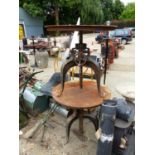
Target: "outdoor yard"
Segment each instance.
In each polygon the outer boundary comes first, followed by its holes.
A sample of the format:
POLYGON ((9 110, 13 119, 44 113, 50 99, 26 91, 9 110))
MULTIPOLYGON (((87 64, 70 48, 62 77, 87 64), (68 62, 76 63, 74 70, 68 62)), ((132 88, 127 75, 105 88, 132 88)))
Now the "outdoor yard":
MULTIPOLYGON (((20 136, 19 140, 20 144, 20 155, 95 155, 97 147, 97 140, 95 136, 95 130, 93 125, 88 120, 84 120, 84 135, 80 136, 77 131, 78 127, 78 120, 72 125, 69 142, 65 145, 66 139, 66 123, 69 118, 62 117, 62 116, 56 113, 50 117, 48 121, 49 125, 45 128, 45 132, 42 143, 41 140, 43 128, 42 128, 36 133, 32 139, 28 139, 24 137, 25 133, 29 130, 42 118, 47 114, 47 110, 45 112, 36 117, 32 117, 29 120, 28 125, 20 131, 20 136)), ((110 67, 107 72, 106 84, 109 88, 111 92, 112 97, 122 97, 118 90, 123 86, 127 86, 132 85, 134 88, 135 72, 135 65, 134 61, 135 57, 135 51, 134 49, 135 45, 134 38, 129 44, 125 45, 125 48, 119 52, 119 57, 116 59, 114 59, 114 63, 110 65, 110 67)), ((44 72, 36 75, 36 78, 46 83, 55 71, 53 67, 54 60, 53 56, 49 58, 48 68, 43 69, 44 72)), ((88 44, 88 47, 92 49, 95 52, 100 52, 100 45, 95 43, 94 39, 97 34, 90 34, 88 35, 84 35, 84 42, 88 44)), ((59 67, 57 67, 56 72, 60 71, 61 62, 59 62, 59 67)), ((33 56, 30 56, 31 64, 28 64, 29 67, 33 62, 33 56)), ((35 71, 40 70, 39 68, 35 68, 35 71)), ((103 81, 103 79, 100 80, 103 81)))

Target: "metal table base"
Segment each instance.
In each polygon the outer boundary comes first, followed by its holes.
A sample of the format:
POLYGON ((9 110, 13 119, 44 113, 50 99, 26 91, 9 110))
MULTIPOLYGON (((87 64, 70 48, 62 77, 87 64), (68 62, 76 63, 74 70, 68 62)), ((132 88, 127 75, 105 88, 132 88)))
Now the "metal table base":
POLYGON ((69 142, 70 130, 73 123, 75 121, 78 119, 79 119, 79 131, 80 135, 83 135, 84 131, 83 126, 83 119, 85 119, 85 118, 90 120, 93 124, 95 128, 96 132, 98 128, 98 121, 97 117, 95 117, 90 114, 85 114, 85 111, 82 109, 77 109, 76 111, 76 115, 69 121, 67 122, 66 129, 66 143, 67 143, 69 142))

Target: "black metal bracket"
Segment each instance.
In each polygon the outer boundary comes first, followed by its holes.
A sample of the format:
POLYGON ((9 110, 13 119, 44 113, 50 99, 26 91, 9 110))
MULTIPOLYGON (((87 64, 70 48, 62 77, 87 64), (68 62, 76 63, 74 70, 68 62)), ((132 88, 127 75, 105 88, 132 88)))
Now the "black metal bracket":
POLYGON ((89 48, 87 48, 85 43, 83 43, 83 34, 81 30, 79 33, 79 44, 76 44, 76 47, 71 50, 71 57, 62 65, 61 70, 62 79, 61 82, 62 88, 60 96, 62 94, 64 87, 64 80, 68 70, 72 67, 77 66, 79 67, 79 83, 81 90, 83 87, 83 66, 89 67, 93 69, 94 70, 97 83, 97 85, 98 91, 100 96, 100 80, 101 74, 100 67, 98 63, 89 58, 90 54, 90 52, 89 48))

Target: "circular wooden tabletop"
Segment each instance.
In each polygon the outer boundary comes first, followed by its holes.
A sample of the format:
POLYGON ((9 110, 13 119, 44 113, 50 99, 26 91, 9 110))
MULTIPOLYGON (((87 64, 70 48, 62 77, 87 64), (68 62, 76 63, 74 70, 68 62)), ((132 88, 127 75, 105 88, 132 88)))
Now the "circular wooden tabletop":
POLYGON ((83 81, 83 88, 81 89, 80 90, 79 81, 75 81, 77 82, 65 82, 65 85, 64 90, 61 96, 59 96, 61 88, 61 84, 58 85, 54 87, 52 91, 52 95, 55 100, 56 101, 60 104, 64 106, 66 106, 75 109, 79 109, 96 107, 102 104, 104 100, 109 99, 110 99, 111 95, 111 93, 107 86, 101 86, 101 88, 102 98, 99 94, 97 88, 96 81, 83 81))

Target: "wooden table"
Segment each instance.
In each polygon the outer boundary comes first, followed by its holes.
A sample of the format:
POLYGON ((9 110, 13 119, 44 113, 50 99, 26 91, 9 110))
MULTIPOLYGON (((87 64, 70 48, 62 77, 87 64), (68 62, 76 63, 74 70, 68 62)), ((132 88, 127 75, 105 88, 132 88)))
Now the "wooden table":
POLYGON ((60 90, 61 90, 61 86, 60 84, 53 88, 52 95, 55 101, 62 105, 72 109, 75 110, 76 110, 76 114, 67 124, 66 129, 66 133, 67 143, 69 139, 70 130, 72 123, 77 119, 79 119, 79 130, 82 135, 83 133, 83 119, 86 118, 90 120, 94 125, 96 130, 98 129, 98 122, 97 117, 93 117, 92 115, 84 113, 84 109, 88 109, 99 106, 103 103, 104 100, 109 99, 110 99, 111 95, 111 94, 107 86, 101 86, 102 98, 98 93, 97 87, 95 81, 83 81, 83 88, 81 89, 79 85, 79 81, 75 81, 77 82, 66 82, 65 85, 64 90, 61 96, 59 96, 60 90))

